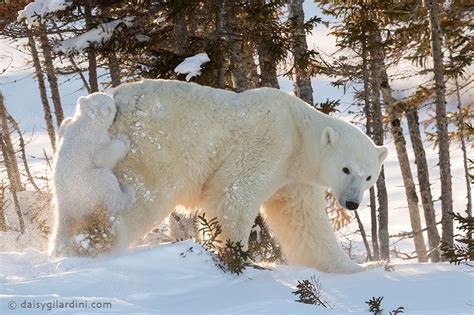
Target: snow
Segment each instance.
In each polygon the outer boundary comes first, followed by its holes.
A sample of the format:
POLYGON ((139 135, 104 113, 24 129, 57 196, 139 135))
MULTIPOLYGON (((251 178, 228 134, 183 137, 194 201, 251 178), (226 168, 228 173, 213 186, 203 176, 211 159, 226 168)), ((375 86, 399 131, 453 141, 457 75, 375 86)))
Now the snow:
POLYGON ((203 64, 210 61, 209 57, 208 57, 207 53, 200 53, 188 58, 187 58, 177 66, 174 70, 177 74, 187 74, 186 79, 186 81, 189 81, 192 77, 197 76, 201 74, 201 70, 202 64, 203 64))
POLYGON ((7 232, 0 232, 0 252, 17 251, 21 251, 27 248, 32 248, 43 251, 47 249, 47 236, 49 229, 52 225, 52 212, 50 206, 51 198, 51 194, 43 192, 26 191, 22 191, 17 193, 18 202, 23 216, 25 227, 25 234, 19 234, 20 228, 19 222, 13 198, 11 194, 7 193, 5 201, 5 214, 7 226, 11 229, 7 232))
POLYGON ((24 9, 19 11, 17 20, 20 21, 26 18, 26 23, 30 26, 35 26, 42 22, 46 15, 50 13, 63 10, 72 5, 72 0, 35 0, 24 7, 24 9))
POLYGON ((94 44, 104 44, 110 40, 114 32, 120 25, 124 24, 130 26, 134 18, 132 17, 127 17, 127 18, 115 20, 110 22, 104 23, 95 28, 88 31, 82 34, 77 36, 57 43, 54 51, 57 53, 61 52, 63 53, 80 52, 94 44))
MULTIPOLYGON (((369 314, 365 301, 373 297, 384 296, 382 307, 387 311, 403 306, 406 314, 471 314, 474 297, 472 291, 472 268, 464 265, 456 266, 445 264, 415 264, 395 265, 395 271, 388 272, 380 268, 357 274, 346 275, 324 274, 313 269, 293 266, 271 266, 269 271, 248 268, 240 277, 222 272, 207 253, 198 245, 190 241, 162 245, 155 248, 139 248, 126 256, 97 259, 77 258, 50 259, 45 254, 31 250, 20 253, 0 253, 2 264, 0 279, 2 289, 0 313, 9 314, 8 306, 16 305, 16 312, 28 312, 20 306, 26 302, 35 302, 46 307, 72 301, 81 302, 87 301, 89 306, 96 302, 113 304, 107 309, 80 309, 84 312, 140 313, 159 314, 165 313, 198 314, 254 314, 258 313, 277 314, 299 313, 338 314, 350 312, 354 314, 369 314), (314 274, 323 286, 323 298, 335 307, 331 311, 320 306, 308 305, 295 302, 297 298, 293 294, 298 280, 309 279, 314 274)), ((69 309, 69 313, 76 313, 79 309, 69 309)))

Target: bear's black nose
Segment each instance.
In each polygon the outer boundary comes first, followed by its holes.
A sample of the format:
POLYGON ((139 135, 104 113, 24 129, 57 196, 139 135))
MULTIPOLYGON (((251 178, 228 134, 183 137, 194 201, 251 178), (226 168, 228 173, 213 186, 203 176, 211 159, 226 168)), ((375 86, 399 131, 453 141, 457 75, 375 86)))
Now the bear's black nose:
POLYGON ((359 206, 359 204, 351 201, 346 201, 346 208, 350 210, 356 210, 359 206))

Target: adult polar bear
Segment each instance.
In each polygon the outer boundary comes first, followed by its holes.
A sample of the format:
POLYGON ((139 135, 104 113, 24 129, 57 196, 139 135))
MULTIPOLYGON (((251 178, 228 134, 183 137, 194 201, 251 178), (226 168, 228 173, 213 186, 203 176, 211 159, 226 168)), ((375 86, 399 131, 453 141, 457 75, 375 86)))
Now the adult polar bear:
POLYGON ((329 187, 343 206, 352 210, 356 209, 361 200, 364 191, 374 184, 387 153, 386 147, 377 147, 362 131, 350 124, 319 112, 299 99, 278 90, 266 88, 237 93, 177 81, 145 80, 137 83, 125 84, 115 89, 114 98, 118 107, 118 114, 110 132, 128 134, 132 143, 130 153, 117 166, 114 171, 122 184, 134 186, 136 198, 131 209, 123 214, 120 241, 123 246, 141 237, 167 217, 177 205, 205 212, 209 218, 217 217, 223 228, 222 238, 247 243, 252 225, 260 209, 289 261, 329 272, 347 273, 361 271, 362 267, 351 261, 339 246, 325 210, 324 187, 329 187))

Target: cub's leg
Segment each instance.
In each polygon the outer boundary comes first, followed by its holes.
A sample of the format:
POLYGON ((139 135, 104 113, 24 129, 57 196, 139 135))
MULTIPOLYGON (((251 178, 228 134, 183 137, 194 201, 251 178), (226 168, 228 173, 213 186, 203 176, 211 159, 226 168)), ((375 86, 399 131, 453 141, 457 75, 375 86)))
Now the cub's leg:
MULTIPOLYGON (((75 255, 75 251, 72 247, 74 235, 73 226, 78 219, 71 217, 66 214, 62 213, 58 213, 56 218, 55 223, 52 234, 49 241, 49 246, 48 250, 49 254, 54 257, 67 256, 75 255)), ((55 211, 61 211, 60 208, 55 211)))

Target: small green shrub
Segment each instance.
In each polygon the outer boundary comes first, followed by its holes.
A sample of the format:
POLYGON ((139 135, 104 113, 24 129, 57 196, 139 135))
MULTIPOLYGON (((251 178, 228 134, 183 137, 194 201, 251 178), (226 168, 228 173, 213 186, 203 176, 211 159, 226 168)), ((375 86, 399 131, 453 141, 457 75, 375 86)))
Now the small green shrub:
POLYGON ((222 232, 222 228, 216 218, 207 221, 205 214, 198 216, 202 227, 198 230, 202 235, 201 245, 209 252, 211 253, 216 261, 216 265, 221 268, 224 272, 228 271, 238 275, 242 273, 248 265, 247 261, 248 259, 248 253, 242 249, 245 248, 240 241, 236 242, 227 239, 224 246, 222 246, 222 241, 218 239, 219 236, 222 232))
POLYGON ((452 245, 442 241, 440 246, 441 252, 442 257, 446 258, 449 262, 458 265, 462 262, 474 260, 474 243, 473 239, 474 225, 474 217, 464 217, 458 213, 454 213, 453 216, 454 220, 460 224, 458 229, 462 232, 458 234, 455 237, 456 244, 452 245))
POLYGON ((282 251, 279 245, 273 237, 270 232, 263 219, 260 214, 256 219, 249 238, 249 247, 248 254, 250 259, 255 262, 259 262, 264 261, 272 263, 276 262, 280 263, 284 262, 282 251))
POLYGON ((218 252, 217 256, 219 259, 220 264, 233 274, 237 274, 238 275, 242 273, 245 269, 247 265, 248 253, 243 250, 243 246, 240 241, 234 242, 227 240, 225 246, 218 252))
POLYGON ((202 235, 200 242, 203 247, 208 251, 213 252, 217 251, 220 246, 221 241, 217 239, 222 232, 222 227, 218 222, 216 217, 208 221, 205 216, 205 213, 204 213, 198 217, 201 226, 198 230, 202 235))
MULTIPOLYGON (((365 303, 369 305, 369 311, 373 313, 375 315, 381 315, 383 310, 382 306, 381 305, 383 298, 384 297, 372 297, 370 300, 365 302, 365 303)), ((404 313, 404 307, 401 306, 396 309, 391 311, 389 311, 389 315, 396 315, 404 313)))
POLYGON ((326 308, 332 308, 327 301, 322 298, 323 290, 320 280, 313 275, 309 280, 305 280, 299 281, 298 279, 297 290, 291 293, 298 296, 298 300, 294 300, 300 303, 318 305, 322 306, 326 308))
POLYGON ((383 299, 383 297, 376 297, 378 298, 372 297, 370 300, 365 302, 365 303, 369 305, 369 311, 373 313, 375 315, 380 315, 383 310, 381 306, 381 303, 383 299))
POLYGON ((404 313, 404 307, 398 307, 398 308, 389 312, 389 315, 396 315, 404 313))

